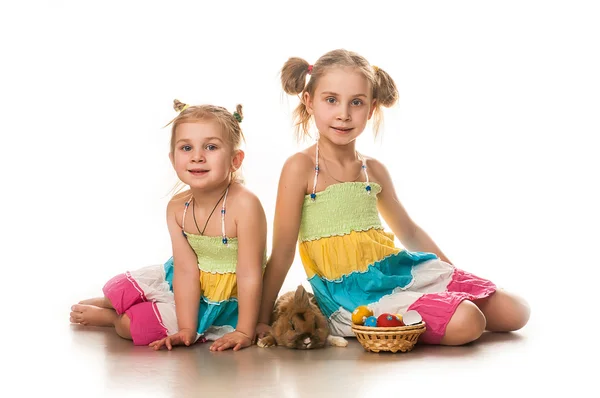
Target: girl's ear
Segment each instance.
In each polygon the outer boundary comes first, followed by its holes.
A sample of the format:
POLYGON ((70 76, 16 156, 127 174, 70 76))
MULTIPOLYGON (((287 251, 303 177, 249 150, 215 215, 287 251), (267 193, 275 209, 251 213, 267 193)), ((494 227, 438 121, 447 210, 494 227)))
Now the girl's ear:
POLYGON ((232 171, 234 171, 238 170, 241 166, 245 157, 245 154, 243 150, 239 149, 237 150, 236 150, 232 159, 232 171))
POLYGON ((373 115, 374 111, 376 108, 376 99, 373 99, 371 105, 370 112, 369 110, 368 120, 371 119, 372 115, 373 115))
POLYGON ((311 115, 313 115, 313 102, 308 92, 305 92, 302 99, 305 106, 306 106, 307 112, 311 115))

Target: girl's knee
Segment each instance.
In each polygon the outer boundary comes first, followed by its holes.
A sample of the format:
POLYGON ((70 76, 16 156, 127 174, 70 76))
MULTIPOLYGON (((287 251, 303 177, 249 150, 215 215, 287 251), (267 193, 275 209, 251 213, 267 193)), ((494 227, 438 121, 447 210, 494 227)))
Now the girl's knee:
POLYGON ((520 299, 516 299, 508 306, 509 308, 508 314, 506 317, 507 319, 505 327, 506 331, 514 331, 518 330, 522 328, 528 323, 530 316, 530 307, 524 300, 520 299))
POLYGON ((131 340, 132 339, 131 335, 130 326, 130 319, 128 315, 127 314, 123 314, 118 316, 118 318, 115 322, 115 330, 118 335, 123 338, 131 340))
POLYGON ((461 345, 466 344, 478 339, 483 333, 486 327, 486 318, 482 312, 473 302, 464 300, 457 308, 446 328, 446 331, 440 344, 447 345, 461 345))
POLYGON ((527 302, 519 296, 500 290, 495 293, 489 299, 483 300, 481 304, 477 303, 487 318, 487 329, 491 331, 500 332, 509 332, 518 330, 522 328, 528 323, 530 316, 530 308, 527 302))

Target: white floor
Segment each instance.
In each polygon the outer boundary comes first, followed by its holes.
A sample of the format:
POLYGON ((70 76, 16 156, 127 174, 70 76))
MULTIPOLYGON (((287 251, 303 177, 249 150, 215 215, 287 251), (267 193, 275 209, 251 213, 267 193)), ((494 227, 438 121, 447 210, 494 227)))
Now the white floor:
POLYGON ((477 343, 462 347, 445 347, 418 345, 409 353, 369 353, 353 338, 347 348, 328 348, 310 351, 299 351, 282 348, 261 349, 255 346, 238 352, 213 353, 208 350, 208 344, 157 352, 145 347, 137 347, 115 335, 113 329, 84 327, 68 323, 68 303, 47 299, 59 305, 41 315, 42 323, 35 319, 34 310, 43 310, 43 305, 28 308, 29 318, 4 339, 3 370, 0 397, 54 394, 63 397, 91 396, 108 397, 181 397, 213 396, 218 397, 315 397, 428 396, 470 397, 543 396, 554 393, 591 398, 597 372, 592 369, 598 358, 592 335, 587 336, 580 321, 561 325, 542 311, 533 311, 531 322, 521 331, 509 334, 486 333, 477 343), (584 360, 590 361, 588 366, 583 365, 584 360))

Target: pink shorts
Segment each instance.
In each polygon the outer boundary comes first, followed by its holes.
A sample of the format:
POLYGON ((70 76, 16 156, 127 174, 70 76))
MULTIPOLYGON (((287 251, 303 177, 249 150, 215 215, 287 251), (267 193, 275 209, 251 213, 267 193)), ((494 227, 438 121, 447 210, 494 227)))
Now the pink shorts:
POLYGON ((447 325, 451 319, 460 303, 465 300, 471 301, 488 297, 496 291, 496 285, 490 281, 456 268, 453 273, 452 279, 444 292, 424 294, 409 306, 408 310, 415 310, 422 316, 423 320, 426 324, 426 332, 420 336, 419 342, 429 344, 439 344, 444 336, 447 325))
POLYGON ((109 280, 103 288, 104 295, 111 303, 117 314, 126 314, 130 320, 130 331, 134 345, 147 345, 155 341, 177 332, 177 326, 174 297, 165 278, 164 267, 156 265, 118 275, 109 280))

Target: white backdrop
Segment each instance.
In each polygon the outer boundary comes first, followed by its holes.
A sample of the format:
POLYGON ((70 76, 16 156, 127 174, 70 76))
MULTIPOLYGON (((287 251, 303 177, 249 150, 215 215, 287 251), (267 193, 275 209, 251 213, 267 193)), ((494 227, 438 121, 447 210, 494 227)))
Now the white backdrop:
MULTIPOLYGON (((247 159, 243 167, 248 186, 261 198, 269 220, 269 246, 279 170, 287 157, 304 146, 294 143, 290 117, 295 101, 282 93, 278 73, 288 56, 300 56, 312 63, 325 52, 339 47, 356 51, 392 75, 400 91, 399 105, 387 111, 381 138, 374 140, 368 131, 359 139, 359 150, 383 161, 392 173, 402 203, 456 265, 524 295, 533 305, 533 317, 552 316, 569 309, 583 316, 598 275, 598 145, 600 97, 598 4, 591 1, 483 1, 375 2, 347 1, 324 2, 177 2, 159 6, 143 1, 119 2, 34 1, 0 5, 1 75, 0 101, 2 258, 7 280, 2 295, 28 305, 50 304, 35 320, 68 319, 69 304, 98 293, 105 280, 126 269, 163 262, 171 255, 165 220, 166 196, 176 180, 167 158, 169 130, 160 128, 175 115, 171 107, 174 97, 189 103, 214 103, 233 109, 238 102, 244 104, 247 159)), ((284 290, 306 282, 301 264, 296 260, 286 280, 284 290)), ((24 308, 8 306, 20 317, 24 308)))

